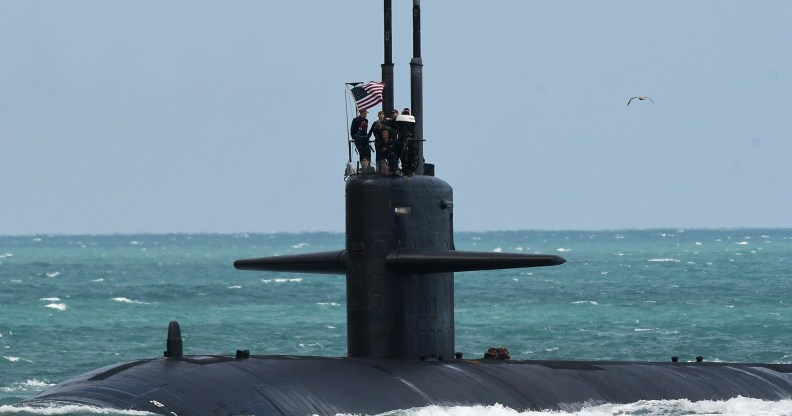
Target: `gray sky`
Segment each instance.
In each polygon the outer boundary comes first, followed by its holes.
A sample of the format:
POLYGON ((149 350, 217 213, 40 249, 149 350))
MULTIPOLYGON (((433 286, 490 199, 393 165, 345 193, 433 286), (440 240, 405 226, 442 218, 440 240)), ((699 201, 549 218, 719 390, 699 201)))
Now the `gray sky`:
MULTIPOLYGON (((344 231, 344 166, 347 158, 345 82, 380 80, 382 4, 371 0, 311 1, 5 1, 0 1, 0 234, 69 233, 344 231)), ((596 2, 425 0, 422 5, 426 160, 436 165, 436 175, 454 187, 456 230, 571 229, 610 229, 664 227, 792 227, 792 146, 789 142, 792 131, 792 1, 600 1, 596 2), (656 104, 646 101, 625 104, 632 95, 650 95, 656 104)), ((395 105, 409 106, 409 62, 411 55, 411 0, 394 0, 395 105)))

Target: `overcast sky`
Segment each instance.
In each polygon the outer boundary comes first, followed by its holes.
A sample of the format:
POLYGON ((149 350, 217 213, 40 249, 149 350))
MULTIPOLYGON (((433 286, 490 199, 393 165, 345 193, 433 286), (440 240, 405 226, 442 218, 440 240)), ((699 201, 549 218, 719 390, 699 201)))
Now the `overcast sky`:
MULTIPOLYGON (((0 234, 87 233, 344 231, 344 166, 347 158, 346 133, 350 117, 344 82, 381 80, 382 46, 382 3, 370 0, 312 1, 4 1, 0 3, 0 234)), ((509 1, 425 0, 422 5, 426 160, 436 165, 436 175, 454 187, 456 230, 681 228, 700 227, 792 227, 792 1, 509 1), (627 104, 630 96, 649 96, 654 100, 627 104)), ((395 105, 409 106, 409 62, 411 55, 411 0, 394 0, 395 105)))

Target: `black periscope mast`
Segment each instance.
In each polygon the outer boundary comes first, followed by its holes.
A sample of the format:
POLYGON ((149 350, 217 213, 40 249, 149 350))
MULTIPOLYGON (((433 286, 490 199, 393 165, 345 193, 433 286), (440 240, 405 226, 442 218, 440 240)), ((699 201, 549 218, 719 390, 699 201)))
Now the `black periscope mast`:
MULTIPOLYGON (((352 175, 346 183, 346 249, 337 251, 236 261, 235 266, 240 269, 339 274, 346 274, 347 294, 348 357, 258 356, 239 350, 236 356, 183 356, 179 325, 170 323, 165 357, 135 361, 99 369, 66 381, 40 393, 25 402, 30 405, 74 403, 121 409, 143 410, 164 415, 300 415, 371 414, 432 405, 493 405, 497 403, 516 409, 548 409, 577 410, 587 403, 628 403, 644 400, 723 400, 739 396, 769 400, 792 399, 792 365, 689 362, 541 361, 469 360, 454 356, 454 271, 464 271, 558 265, 565 259, 550 255, 462 252, 454 250, 452 188, 433 176, 433 166, 422 163, 422 116, 419 0, 413 0, 414 56, 411 62, 411 97, 420 157, 415 171, 404 176, 352 175)), ((390 58, 390 0, 385 0, 385 57, 383 79, 387 84, 383 107, 392 108, 393 67, 390 58)))

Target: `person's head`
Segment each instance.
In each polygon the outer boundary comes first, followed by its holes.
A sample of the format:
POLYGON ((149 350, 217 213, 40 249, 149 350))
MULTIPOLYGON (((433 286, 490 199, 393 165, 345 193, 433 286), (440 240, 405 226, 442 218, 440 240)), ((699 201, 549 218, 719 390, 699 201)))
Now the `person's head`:
POLYGON ((381 110, 382 111, 379 111, 377 115, 378 115, 378 118, 381 122, 385 117, 385 112, 381 110))
POLYGON ((389 129, 382 129, 382 137, 383 141, 387 142, 389 140, 390 134, 389 129))
POLYGON ((391 112, 391 117, 395 119, 399 114, 399 113, 397 109, 393 109, 391 112))
POLYGON ((360 116, 364 118, 366 117, 368 113, 367 109, 360 109, 359 112, 360 116))
POLYGON ((402 112, 402 114, 406 115, 410 115, 410 109, 408 108, 404 108, 402 112))

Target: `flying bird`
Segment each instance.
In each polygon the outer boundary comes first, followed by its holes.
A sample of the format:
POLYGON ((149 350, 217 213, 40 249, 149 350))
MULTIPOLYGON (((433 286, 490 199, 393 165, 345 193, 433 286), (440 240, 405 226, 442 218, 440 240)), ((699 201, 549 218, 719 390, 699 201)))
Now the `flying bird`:
POLYGON ((630 102, 636 99, 640 101, 647 100, 651 101, 654 105, 654 102, 650 97, 646 96, 632 96, 628 101, 627 106, 629 106, 630 102))

